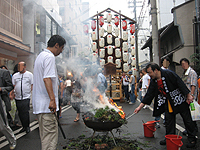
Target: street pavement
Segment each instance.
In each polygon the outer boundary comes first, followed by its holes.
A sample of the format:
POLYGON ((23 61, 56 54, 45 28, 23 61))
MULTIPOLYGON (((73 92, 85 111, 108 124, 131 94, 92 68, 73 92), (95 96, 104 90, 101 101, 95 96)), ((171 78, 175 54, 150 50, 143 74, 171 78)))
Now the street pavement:
MULTIPOLYGON (((152 108, 147 109, 142 109, 139 113, 134 115, 128 119, 128 123, 125 125, 123 125, 119 128, 121 132, 115 132, 118 130, 114 129, 112 131, 115 137, 130 137, 130 139, 136 140, 149 146, 142 149, 149 150, 167 150, 166 146, 162 146, 159 144, 160 140, 163 140, 165 135, 165 128, 163 125, 163 121, 161 118, 160 126, 162 126, 155 131, 154 138, 150 138, 144 137, 144 133, 143 122, 152 121, 155 119, 152 116, 152 108)), ((79 122, 72 121, 76 118, 76 113, 70 105, 67 105, 62 108, 62 118, 59 119, 62 127, 65 133, 67 139, 70 138, 76 138, 81 135, 85 135, 87 137, 91 137, 94 131, 86 126, 81 118, 79 122)), ((23 133, 18 133, 21 128, 17 127, 13 127, 14 133, 17 138, 17 145, 16 150, 41 150, 39 134, 38 123, 36 119, 36 116, 32 114, 32 108, 30 111, 31 128, 31 132, 29 134, 23 133)), ((138 100, 134 105, 130 105, 127 103, 121 103, 117 101, 117 104, 122 107, 125 112, 127 117, 128 117, 132 114, 134 110, 140 103, 138 100)), ((0 134, 0 150, 8 150, 9 148, 8 142, 2 134, 0 134)), ((65 145, 66 147, 66 141, 59 130, 58 150, 62 150, 65 145)), ((177 115, 177 135, 179 130, 182 131, 184 130, 184 125, 180 115, 177 115)), ((180 132, 180 136, 182 136, 183 146, 180 148, 183 150, 190 150, 186 148, 187 137, 181 134, 180 132)), ((200 150, 200 141, 198 138, 198 142, 196 147, 191 150, 200 150)), ((200 127, 200 121, 197 121, 198 127, 200 127)), ((197 137, 200 137, 200 133, 198 133, 197 137)), ((95 135, 99 134, 97 131, 95 135)))

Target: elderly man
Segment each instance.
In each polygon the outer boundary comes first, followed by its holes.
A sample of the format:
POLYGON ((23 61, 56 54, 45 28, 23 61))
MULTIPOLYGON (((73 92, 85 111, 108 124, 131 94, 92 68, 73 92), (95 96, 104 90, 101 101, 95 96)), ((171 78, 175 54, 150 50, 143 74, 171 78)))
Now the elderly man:
POLYGON ((14 87, 13 87, 11 78, 10 74, 8 70, 2 69, 0 67, 0 77, 1 75, 0 82, 0 130, 5 136, 9 142, 10 146, 10 149, 15 149, 16 145, 16 138, 13 132, 10 127, 9 128, 8 121, 6 115, 6 108, 9 111, 11 108, 10 100, 8 94, 14 87))
POLYGON ((47 49, 44 49, 37 57, 35 61, 34 68, 34 74, 33 95, 32 101, 33 105, 33 113, 36 114, 38 119, 41 143, 42 147, 40 148, 43 150, 56 150, 56 148, 58 140, 58 126, 55 113, 59 110, 58 99, 58 78, 55 59, 55 56, 58 56, 63 50, 66 43, 65 39, 62 37, 58 35, 53 35, 49 40, 47 45, 47 49))
POLYGON ((14 90, 16 103, 17 108, 19 117, 23 127, 20 131, 20 133, 26 131, 26 133, 29 133, 30 131, 30 126, 29 128, 30 120, 29 114, 30 106, 30 102, 31 94, 33 83, 33 74, 30 72, 26 70, 26 63, 24 62, 19 62, 18 65, 18 71, 20 72, 15 73, 12 78, 12 82, 14 86, 14 90))
MULTIPOLYGON (((182 58, 180 61, 180 63, 184 71, 181 78, 182 78, 183 82, 185 83, 187 87, 190 91, 190 93, 193 97, 194 100, 197 101, 197 97, 198 85, 197 81, 198 79, 197 73, 189 66, 190 64, 189 60, 186 58, 182 58)), ((198 128, 196 122, 197 121, 193 121, 193 122, 195 126, 195 129, 198 133, 198 128)), ((184 136, 185 135, 187 134, 187 127, 185 131, 183 131, 184 136)))
MULTIPOLYGON (((180 114, 183 120, 185 126, 188 132, 188 138, 189 142, 186 146, 189 148, 195 147, 197 139, 195 138, 196 132, 194 128, 194 124, 192 122, 191 114, 189 108, 189 103, 193 101, 193 98, 189 90, 179 76, 173 72, 167 69, 163 70, 158 65, 154 63, 149 63, 146 68, 149 75, 152 79, 149 86, 148 90, 141 104, 136 108, 134 112, 137 113, 140 111, 145 104, 151 104, 151 103, 154 98, 154 107, 153 116, 158 116, 164 112, 165 112, 166 128, 166 135, 171 134, 175 134, 176 130, 175 123, 176 118, 176 114, 180 114)), ((166 145, 166 139, 165 139, 161 141, 160 142, 161 145, 166 145)))

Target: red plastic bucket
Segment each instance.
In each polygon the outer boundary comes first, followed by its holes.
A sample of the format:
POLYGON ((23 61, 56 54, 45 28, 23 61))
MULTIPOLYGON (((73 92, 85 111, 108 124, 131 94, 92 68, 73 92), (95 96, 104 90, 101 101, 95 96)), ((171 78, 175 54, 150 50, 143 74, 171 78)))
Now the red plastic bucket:
POLYGON ((182 145, 183 145, 182 140, 181 142, 182 137, 177 135, 167 135, 165 136, 166 140, 167 150, 179 150, 182 145))
POLYGON ((154 133, 156 130, 155 125, 155 121, 148 121, 148 122, 143 124, 144 128, 144 136, 147 137, 154 137, 154 133))

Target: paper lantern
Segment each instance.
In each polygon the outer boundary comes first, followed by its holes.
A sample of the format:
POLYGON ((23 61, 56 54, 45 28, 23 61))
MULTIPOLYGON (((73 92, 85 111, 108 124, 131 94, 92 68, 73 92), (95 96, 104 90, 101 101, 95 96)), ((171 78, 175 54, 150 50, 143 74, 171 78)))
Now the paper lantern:
POLYGON ((84 33, 87 34, 88 34, 89 29, 88 25, 85 24, 83 27, 84 33))
POLYGON ((121 68, 121 60, 120 59, 117 59, 115 60, 116 68, 121 68))
POLYGON ((103 67, 104 67, 105 63, 105 60, 104 59, 100 59, 100 66, 103 67))
POLYGON ((107 51, 108 55, 112 55, 113 53, 113 46, 109 45, 107 47, 107 51))
POLYGON ((133 46, 131 46, 130 50, 131 48, 131 55, 135 55, 135 47, 133 46))
POLYGON ((108 44, 112 44, 112 36, 113 35, 109 34, 107 36, 107 42, 108 44))
POLYGON ((122 21, 122 26, 123 30, 126 30, 127 28, 127 21, 125 20, 122 21))
POLYGON ((121 51, 118 47, 116 50, 115 48, 115 54, 116 58, 120 58, 121 56, 121 51))
POLYGON ((92 51, 95 52, 97 48, 97 43, 96 42, 92 42, 92 46, 90 47, 92 47, 92 51))
POLYGON ((96 62, 97 60, 97 53, 93 53, 92 56, 92 62, 96 62))
POLYGON ((131 70, 132 70, 132 74, 135 76, 136 76, 137 70, 134 66, 131 70))
POLYGON ((126 62, 128 61, 128 56, 130 55, 126 52, 124 52, 123 55, 123 61, 126 62))
POLYGON ((120 38, 115 38, 115 45, 116 47, 120 47, 120 38))
POLYGON ((122 50, 125 52, 129 51, 128 50, 128 42, 123 42, 122 45, 122 50))
POLYGON ((118 37, 119 35, 119 28, 117 27, 114 28, 115 36, 118 37))
POLYGON ((135 25, 134 24, 130 24, 130 32, 131 34, 135 33, 135 25))
POLYGON ((128 72, 129 68, 128 63, 124 63, 123 66, 123 70, 124 72, 128 72))
POLYGON ((130 42, 133 46, 135 43, 135 36, 133 35, 132 34, 130 38, 130 42))
POLYGON ((94 30, 92 33, 92 39, 94 42, 97 38, 96 33, 94 30))
POLYGON ((123 31, 122 39, 125 41, 129 40, 128 39, 128 31, 123 31))
POLYGON ((112 15, 113 14, 109 13, 107 15, 107 22, 110 23, 112 19, 112 15))
POLYGON ((113 63, 113 57, 112 56, 108 56, 108 64, 109 62, 113 63))
POLYGON ((104 35, 104 28, 102 27, 99 28, 99 33, 100 37, 103 37, 104 35))
POLYGON ((91 22, 91 29, 94 31, 96 28, 96 22, 97 21, 93 20, 91 22))
POLYGON ((100 58, 104 58, 105 56, 105 49, 100 49, 99 52, 100 58))
POLYGON ((101 15, 99 19, 99 25, 102 27, 104 24, 104 19, 102 15, 101 15))
POLYGON ((135 57, 131 57, 131 64, 132 66, 136 66, 136 58, 135 57))
POLYGON ((104 47, 105 45, 105 43, 104 38, 100 38, 99 41, 99 45, 100 47, 104 47))
POLYGON ((116 15, 114 19, 114 22, 117 27, 119 24, 119 17, 116 15))
POLYGON ((112 25, 109 23, 107 26, 107 33, 112 33, 112 25))

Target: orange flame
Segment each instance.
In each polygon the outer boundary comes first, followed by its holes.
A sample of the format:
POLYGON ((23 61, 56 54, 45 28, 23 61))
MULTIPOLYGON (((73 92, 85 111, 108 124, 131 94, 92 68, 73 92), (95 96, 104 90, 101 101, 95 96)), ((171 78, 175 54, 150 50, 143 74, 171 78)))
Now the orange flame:
POLYGON ((119 106, 111 99, 109 99, 110 104, 118 108, 119 110, 118 114, 120 115, 122 119, 125 119, 125 115, 126 115, 121 106, 119 106))

